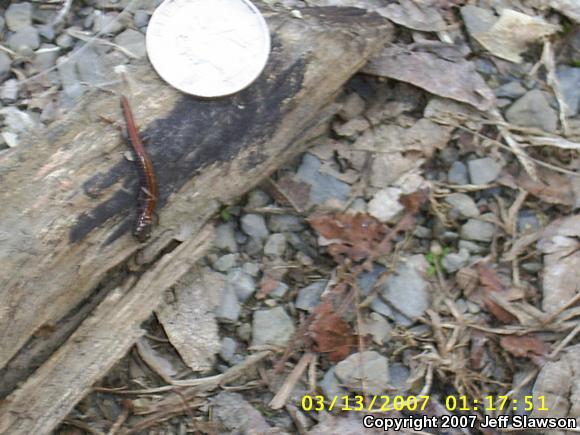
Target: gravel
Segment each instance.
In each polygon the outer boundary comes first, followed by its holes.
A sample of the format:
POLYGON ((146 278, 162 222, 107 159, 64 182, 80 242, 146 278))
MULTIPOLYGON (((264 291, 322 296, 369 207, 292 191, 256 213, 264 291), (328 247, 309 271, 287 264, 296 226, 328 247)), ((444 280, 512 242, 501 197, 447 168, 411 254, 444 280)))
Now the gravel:
POLYGON ((265 239, 269 235, 269 231, 266 225, 265 219, 262 215, 252 214, 246 214, 241 219, 241 227, 244 232, 249 236, 261 239, 265 239))
POLYGON ((414 319, 422 315, 426 309, 430 306, 431 301, 431 297, 428 284, 417 269, 413 265, 406 263, 402 263, 397 266, 395 273, 388 277, 381 291, 381 297, 393 307, 407 318, 414 319))
POLYGON ((311 284, 299 290, 298 296, 297 296, 295 304, 296 308, 306 311, 310 311, 319 304, 320 298, 328 283, 328 281, 319 281, 311 284))
POLYGON ((492 158, 486 157, 484 158, 471 160, 468 162, 469 174, 472 184, 479 185, 488 184, 496 180, 501 170, 501 166, 492 158))
POLYGON ((556 111, 551 107, 545 94, 539 90, 535 89, 528 92, 507 109, 506 114, 508 121, 519 126, 540 128, 548 132, 552 132, 556 131, 558 123, 558 117, 556 111))
POLYGON ((360 391, 361 384, 365 384, 365 390, 371 394, 379 395, 385 392, 389 386, 389 368, 388 359, 377 352, 373 351, 366 351, 357 353, 351 355, 336 365, 335 374, 338 379, 351 390, 356 391, 360 391))
POLYGON ((456 216, 461 219, 473 218, 479 216, 480 212, 474 200, 468 195, 460 193, 454 193, 447 196, 445 200, 451 207, 450 213, 452 218, 456 216))
POLYGON ((476 219, 469 219, 461 228, 460 235, 462 239, 485 242, 491 242, 496 232, 495 225, 491 223, 476 219))
POLYGON ((252 346, 267 345, 284 346, 287 344, 295 329, 294 321, 281 306, 266 310, 258 310, 253 314, 252 333, 252 346))

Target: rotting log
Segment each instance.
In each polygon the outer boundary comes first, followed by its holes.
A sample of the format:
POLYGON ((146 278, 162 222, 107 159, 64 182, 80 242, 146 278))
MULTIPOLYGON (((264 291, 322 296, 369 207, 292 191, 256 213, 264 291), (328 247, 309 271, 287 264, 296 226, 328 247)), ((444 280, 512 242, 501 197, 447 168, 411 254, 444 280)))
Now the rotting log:
POLYGON ((122 120, 118 98, 97 90, 83 100, 76 111, 44 131, 31 133, 26 143, 0 156, 0 338, 0 434, 48 434, 109 368, 123 356, 142 332, 140 326, 161 300, 163 291, 177 281, 200 255, 208 237, 204 226, 221 205, 233 201, 306 147, 306 143, 323 128, 334 112, 333 100, 343 84, 391 37, 392 27, 385 19, 356 8, 302 8, 302 20, 291 16, 286 10, 263 9, 272 35, 272 53, 263 75, 250 87, 234 96, 213 100, 203 100, 181 94, 160 81, 148 64, 133 65, 128 69, 132 88, 130 99, 147 148, 153 160, 159 184, 159 222, 148 245, 138 244, 130 234, 137 211, 138 184, 134 166, 123 156, 128 147, 115 127, 101 121, 101 116, 122 120))

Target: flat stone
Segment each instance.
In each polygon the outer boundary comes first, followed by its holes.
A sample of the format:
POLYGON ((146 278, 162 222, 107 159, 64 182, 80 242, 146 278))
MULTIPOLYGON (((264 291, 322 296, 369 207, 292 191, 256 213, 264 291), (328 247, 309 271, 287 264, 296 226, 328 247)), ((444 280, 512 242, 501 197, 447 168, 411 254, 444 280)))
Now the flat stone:
POLYGON ((580 68, 561 67, 563 68, 558 69, 557 76, 563 96, 565 102, 567 106, 567 110, 566 112, 567 116, 572 117, 578 115, 580 108, 580 68))
POLYGON ((75 59, 78 73, 81 81, 87 84, 95 86, 105 82, 107 80, 108 74, 106 66, 104 62, 104 58, 101 54, 100 56, 91 46, 79 52, 75 59))
POLYGON ((238 321, 241 310, 241 306, 234 289, 229 286, 226 286, 223 292, 221 302, 214 311, 216 318, 220 320, 233 322, 238 321))
POLYGON ((467 240, 459 240, 458 245, 459 250, 465 249, 466 250, 471 254, 481 254, 487 251, 487 249, 486 248, 481 246, 474 242, 467 240))
POLYGON ((248 198, 246 205, 246 208, 260 208, 265 207, 271 203, 272 201, 271 197, 267 193, 263 191, 258 189, 253 191, 249 193, 248 198))
POLYGON ((400 263, 397 267, 395 273, 388 277, 383 286, 381 293, 382 298, 398 311, 408 318, 414 319, 422 315, 431 303, 431 296, 428 283, 421 275, 414 265, 407 263, 400 263))
POLYGON ((511 106, 507 110, 505 114, 508 121, 514 124, 525 127, 536 127, 548 132, 556 132, 558 123, 558 116, 555 110, 551 107, 544 93, 539 90, 535 89, 528 92, 520 98, 511 106))
POLYGON ((475 219, 469 219, 462 227, 460 233, 460 237, 463 239, 475 241, 486 242, 491 242, 496 232, 495 225, 489 222, 485 222, 481 220, 475 219))
POLYGON ((451 212, 454 213, 458 217, 462 219, 477 217, 480 213, 478 208, 473 199, 469 195, 461 193, 453 193, 445 197, 445 202, 451 206, 451 212))
POLYGON ((32 24, 32 4, 28 2, 23 2, 21 3, 12 3, 6 10, 4 16, 8 29, 14 32, 18 31, 31 26, 32 24))
POLYGON ((299 290, 299 292, 295 304, 296 308, 307 311, 310 311, 317 306, 320 302, 320 298, 328 283, 329 282, 325 280, 315 282, 299 290))
POLYGON ((297 216, 291 215, 271 215, 268 221, 268 227, 271 231, 275 233, 290 232, 295 232, 302 231, 305 227, 302 219, 297 216))
POLYGON ((299 168, 296 177, 297 180, 302 181, 310 185, 309 201, 309 205, 321 205, 330 200, 342 202, 346 202, 350 194, 351 187, 347 184, 330 175, 320 172, 321 164, 320 160, 311 154, 307 153, 303 157, 302 163, 299 168))
POLYGON ((284 297, 289 289, 289 287, 286 283, 282 282, 279 282, 277 286, 269 293, 268 294, 269 297, 280 299, 284 297))
POLYGON ((11 66, 12 62, 12 60, 8 55, 3 52, 0 52, 0 80, 4 80, 10 73, 11 66))
POLYGON ((264 255, 271 257, 281 257, 285 254, 287 244, 285 235, 281 233, 276 233, 269 236, 264 246, 264 255))
POLYGON ((262 215, 254 214, 245 214, 241 219, 241 228, 247 235, 261 239, 268 237, 269 233, 264 217, 262 215))
POLYGON ((135 11, 133 19, 134 24, 137 28, 141 28, 147 26, 150 18, 150 13, 145 10, 142 9, 135 11))
POLYGON ((217 261, 212 264, 213 268, 221 272, 225 272, 229 270, 238 265, 240 257, 236 252, 232 254, 227 254, 219 257, 217 261))
POLYGON ((501 98, 505 98, 512 99, 519 98, 527 92, 526 88, 518 81, 514 80, 503 85, 497 88, 495 92, 496 97, 501 98))
POLYGON ((229 271, 226 280, 227 284, 234 290, 239 300, 243 302, 253 295, 256 290, 256 284, 254 278, 248 274, 240 268, 234 268, 229 271))
POLYGON ((0 93, 0 97, 4 103, 13 103, 18 99, 18 95, 20 90, 20 82, 16 79, 8 79, 3 83, 0 93))
POLYGON ((501 167, 492 157, 484 157, 486 158, 476 159, 468 161, 469 173, 472 184, 478 185, 482 185, 490 183, 496 180, 501 171, 501 167))
POLYGON ((366 351, 357 353, 351 355, 336 365, 335 373, 338 379, 351 390, 356 391, 360 391, 363 384, 366 390, 371 394, 379 395, 385 392, 389 385, 389 368, 388 359, 377 352, 373 351, 366 351))
POLYGON ((15 107, 5 107, 0 109, 0 113, 4 118, 4 122, 6 126, 7 130, 16 133, 20 133, 25 132, 34 128, 36 124, 31 116, 27 112, 19 110, 15 107))
POLYGON ((455 161, 451 166, 447 175, 449 184, 464 185, 469 184, 468 173, 467 166, 463 163, 459 161, 455 161))
POLYGON ((327 370, 319 384, 320 387, 326 398, 327 397, 340 397, 348 393, 348 390, 342 388, 340 380, 336 377, 335 370, 334 366, 327 370))
POLYGON ((123 48, 129 51, 137 57, 138 59, 142 59, 146 57, 146 53, 145 36, 138 31, 132 29, 128 29, 123 32, 114 38, 114 42, 123 48))
POLYGON ((51 41, 53 41, 56 35, 55 27, 49 24, 44 24, 42 25, 37 26, 38 31, 40 36, 46 40, 51 41))
POLYGON ((478 33, 488 31, 498 19, 491 10, 469 5, 460 8, 460 12, 467 30, 467 31, 471 36, 478 33))
POLYGON ((260 264, 249 262, 243 264, 242 269, 248 274, 253 277, 257 277, 259 274, 261 270, 260 264))
POLYGON ((394 363, 389 365, 389 371, 390 385, 397 391, 405 391, 408 387, 406 383, 410 376, 410 369, 406 366, 400 363, 394 363))
POLYGON ((254 312, 252 326, 252 346, 268 345, 285 346, 288 342, 294 332, 295 328, 294 322, 282 307, 277 307, 267 310, 258 310, 254 312))
POLYGON ((93 32, 100 33, 108 35, 113 35, 117 34, 122 31, 125 27, 123 21, 118 19, 119 17, 119 13, 104 13, 95 9, 93 17, 93 32))
POLYGON ((459 253, 450 253, 446 255, 442 260, 442 264, 449 273, 452 273, 457 271, 468 263, 470 256, 469 251, 465 249, 460 249, 459 253))
POLYGON ((234 361, 234 357, 237 346, 237 342, 229 337, 223 337, 221 344, 220 357, 225 361, 231 363, 234 361))
POLYGON ((403 205, 398 201, 402 193, 402 190, 398 188, 388 188, 378 191, 372 198, 368 205, 368 213, 382 222, 388 222, 404 210, 403 205))
POLYGON ((33 51, 39 48, 40 44, 40 39, 39 34, 37 29, 33 27, 26 27, 17 31, 8 37, 6 42, 9 48, 17 52, 25 55, 32 54, 33 51))
POLYGON ((235 239, 235 231, 234 227, 233 222, 227 222, 217 226, 215 232, 215 237, 213 243, 216 248, 224 250, 232 253, 238 251, 238 246, 235 239))

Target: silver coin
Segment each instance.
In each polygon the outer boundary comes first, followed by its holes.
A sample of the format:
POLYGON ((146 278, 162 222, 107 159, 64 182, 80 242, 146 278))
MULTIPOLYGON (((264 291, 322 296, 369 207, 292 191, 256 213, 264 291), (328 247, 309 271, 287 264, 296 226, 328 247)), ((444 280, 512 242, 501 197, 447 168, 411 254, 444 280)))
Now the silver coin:
POLYGON ((266 64, 270 50, 270 35, 265 20, 257 8, 247 0, 167 0, 155 10, 148 26, 146 41, 148 56, 153 66, 160 76, 172 86, 186 93, 202 97, 218 97, 232 94, 241 90, 248 86, 260 75, 266 64))

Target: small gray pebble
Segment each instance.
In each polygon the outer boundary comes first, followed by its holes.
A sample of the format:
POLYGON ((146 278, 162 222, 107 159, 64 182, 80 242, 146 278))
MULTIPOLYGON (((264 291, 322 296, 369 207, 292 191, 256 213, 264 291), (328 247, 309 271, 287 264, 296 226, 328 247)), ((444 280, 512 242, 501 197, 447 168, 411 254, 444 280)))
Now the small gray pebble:
POLYGON ((222 300, 219 306, 215 310, 215 317, 221 320, 230 321, 234 322, 238 320, 241 310, 241 306, 239 301, 234 290, 227 285, 223 291, 222 300))
POLYGON ((73 39, 68 33, 64 32, 57 36, 56 40, 56 44, 60 47, 64 49, 69 49, 73 47, 75 43, 74 37, 73 39))
POLYGON ((31 26, 32 24, 32 4, 28 2, 23 2, 21 3, 12 3, 6 10, 4 16, 8 29, 14 32, 18 31, 31 26))
POLYGON ((215 238, 213 243, 216 248, 231 252, 238 252, 238 247, 235 238, 235 232, 233 222, 227 222, 217 226, 215 232, 215 238))
POLYGON ((225 361, 231 363, 233 360, 237 346, 237 342, 229 337, 224 337, 221 344, 220 357, 225 361))
POLYGON ((245 214, 241 219, 241 225, 242 229, 247 235, 258 238, 265 238, 269 236, 269 232, 264 219, 263 215, 251 214, 245 214))
POLYGON ((268 224, 269 230, 275 233, 303 231, 305 225, 299 217, 292 215, 272 215, 269 219, 268 224))
POLYGON ((110 35, 115 35, 122 31, 125 27, 122 20, 118 20, 119 14, 115 13, 111 13, 103 14, 101 11, 95 10, 93 15, 91 16, 92 22, 93 31, 98 33, 102 33, 110 35))
POLYGON ((20 82, 16 79, 10 79, 5 81, 3 85, 2 85, 0 97, 4 103, 11 103, 15 102, 18 98, 20 87, 20 82))
POLYGON ((311 284, 299 290, 299 292, 295 304, 296 308, 307 311, 311 311, 313 309, 319 304, 321 296, 325 289, 327 285, 328 281, 319 281, 311 284))
POLYGON ((261 269, 260 268, 260 264, 248 262, 243 264, 242 269, 248 274, 256 278, 259 274, 261 269))
POLYGON ((287 292, 289 288, 289 286, 283 282, 279 282, 276 288, 273 289, 268 295, 271 297, 279 299, 283 298, 287 292))
POLYGON ((256 284, 252 276, 248 274, 240 268, 234 268, 229 271, 226 280, 229 286, 233 288, 239 300, 242 302, 246 301, 256 290, 256 284))
POLYGON ((445 201, 451 206, 451 212, 455 212, 460 219, 473 218, 479 216, 480 212, 475 202, 469 195, 461 193, 453 193, 445 197, 445 201))
POLYGON ((114 38, 114 42, 118 45, 127 50, 133 54, 139 59, 145 58, 146 54, 145 36, 141 33, 132 29, 128 29, 123 32, 114 38))
POLYGON ((219 257, 217 261, 213 264, 213 268, 221 272, 226 272, 238 265, 239 259, 239 254, 233 253, 234 254, 229 254, 219 257))
POLYGON ((449 170, 447 177, 450 184, 454 184, 461 185, 469 184, 467 166, 461 162, 457 161, 452 164, 449 170))
POLYGON ((29 55, 35 50, 39 48, 40 44, 40 40, 39 33, 37 29, 33 27, 26 27, 21 29, 9 36, 7 40, 7 44, 12 50, 22 54, 29 55))
POLYGON ((147 26, 150 18, 150 13, 144 10, 140 9, 136 11, 135 11, 133 19, 134 23, 134 24, 137 28, 141 28, 147 26))
POLYGON ((56 32, 53 26, 49 24, 38 25, 37 27, 39 34, 41 37, 49 41, 53 41, 56 35, 56 32))
POLYGON ((284 346, 287 344, 295 330, 295 326, 293 320, 281 306, 266 310, 258 310, 254 312, 252 326, 252 345, 255 346, 271 344, 270 345, 284 346))
POLYGON ((264 246, 264 255, 271 257, 281 257, 285 254, 287 244, 285 235, 280 233, 276 233, 269 236, 264 246))
POLYGON ((476 219, 470 219, 462 226, 461 231, 461 238, 469 240, 485 242, 491 242, 494 236, 496 230, 494 224, 480 220, 476 219))
POLYGON ((246 204, 246 208, 254 209, 255 208, 261 208, 266 206, 270 204, 272 200, 269 195, 265 192, 261 190, 254 190, 248 194, 248 199, 246 204))
POLYGON ((12 62, 12 60, 8 55, 3 52, 0 52, 0 80, 3 80, 9 75, 12 62))
POLYGON ((514 99, 520 97, 526 93, 526 88, 518 81, 511 81, 501 86, 495 90, 496 97, 502 97, 514 99))
POLYGON ((489 157, 471 160, 468 163, 470 179, 472 184, 479 185, 487 184, 496 180, 501 170, 501 166, 493 159, 489 157))
POLYGON ((466 249, 462 249, 457 253, 449 253, 443 258, 442 263, 445 268, 449 273, 453 273, 465 266, 468 262, 470 257, 469 253, 466 249))

